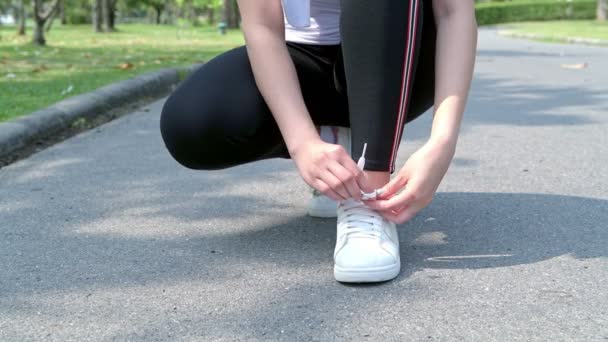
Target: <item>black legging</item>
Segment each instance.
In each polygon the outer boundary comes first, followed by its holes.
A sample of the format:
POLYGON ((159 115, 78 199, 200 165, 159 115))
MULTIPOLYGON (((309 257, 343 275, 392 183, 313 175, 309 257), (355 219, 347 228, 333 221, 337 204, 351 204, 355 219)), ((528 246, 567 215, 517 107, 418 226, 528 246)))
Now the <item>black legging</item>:
MULTIPOLYGON (((322 125, 351 127, 353 159, 359 159, 364 143, 368 144, 366 155, 366 170, 393 172, 396 155, 404 124, 420 115, 432 106, 434 94, 434 73, 436 32, 431 5, 420 0, 401 1, 389 0, 342 0, 340 21, 341 45, 323 46, 287 43, 288 49, 295 65, 305 103, 315 124, 322 125)), ((161 118, 161 132, 169 152, 182 165, 195 169, 220 169, 269 158, 289 156, 277 125, 256 85, 245 46, 224 53, 206 63, 178 87, 165 103, 161 118)))

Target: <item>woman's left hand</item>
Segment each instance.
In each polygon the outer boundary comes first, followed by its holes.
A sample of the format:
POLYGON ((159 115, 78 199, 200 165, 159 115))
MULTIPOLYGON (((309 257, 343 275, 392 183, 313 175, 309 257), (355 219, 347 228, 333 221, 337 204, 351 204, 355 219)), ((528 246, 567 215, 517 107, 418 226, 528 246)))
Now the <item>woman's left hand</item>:
POLYGON ((455 142, 435 142, 430 140, 413 154, 390 182, 382 188, 383 192, 377 200, 367 201, 366 204, 371 208, 379 211, 381 215, 390 221, 400 224, 409 220, 431 203, 435 193, 449 166, 454 155, 455 147, 455 142))

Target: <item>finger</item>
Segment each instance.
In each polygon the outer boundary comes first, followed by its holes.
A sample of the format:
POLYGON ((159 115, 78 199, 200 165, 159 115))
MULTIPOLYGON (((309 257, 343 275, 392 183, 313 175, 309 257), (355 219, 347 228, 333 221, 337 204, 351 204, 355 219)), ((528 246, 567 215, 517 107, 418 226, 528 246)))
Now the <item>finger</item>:
POLYGON ((349 195, 349 198, 353 198, 360 201, 361 195, 361 191, 356 181, 356 175, 352 173, 348 170, 341 164, 335 161, 328 164, 328 169, 341 181, 349 195))
POLYGON ((401 224, 402 224, 410 220, 420 211, 424 208, 424 207, 425 206, 416 204, 406 208, 398 214, 397 215, 396 219, 396 223, 401 224))
POLYGON ((416 199, 415 191, 411 189, 406 188, 405 190, 398 194, 394 196, 387 199, 381 199, 373 201, 365 202, 368 206, 376 210, 387 211, 392 211, 390 210, 399 211, 404 207, 408 207, 414 203, 415 203, 416 199))
POLYGON ((396 213, 389 211, 381 212, 382 216, 388 220, 397 224, 402 224, 412 219, 423 207, 418 205, 412 205, 412 206, 404 208, 404 210, 400 212, 396 213))
POLYGON ((314 188, 319 191, 326 196, 330 198, 335 201, 343 201, 342 197, 333 190, 332 190, 330 186, 320 179, 316 179, 314 188))
POLYGON ((406 177, 398 175, 392 179, 383 187, 381 189, 381 195, 378 197, 381 199, 386 199, 390 198, 394 196, 405 187, 408 181, 406 177))
POLYGON ((340 196, 341 196, 341 200, 345 200, 351 197, 350 196, 343 183, 329 170, 325 170, 321 175, 322 181, 329 185, 332 190, 340 196))
POLYGON ((365 175, 363 171, 364 170, 359 169, 359 168, 356 163, 351 157, 348 153, 345 152, 343 156, 339 159, 340 164, 350 172, 354 175, 357 181, 361 181, 365 180, 365 175))

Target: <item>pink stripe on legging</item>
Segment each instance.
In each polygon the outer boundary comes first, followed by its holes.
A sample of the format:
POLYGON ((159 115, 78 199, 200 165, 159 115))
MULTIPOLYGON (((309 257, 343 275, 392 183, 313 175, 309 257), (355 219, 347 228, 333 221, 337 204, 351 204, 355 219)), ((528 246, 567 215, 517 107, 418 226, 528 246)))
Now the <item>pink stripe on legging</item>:
POLYGON ((418 19, 418 9, 419 5, 418 0, 411 0, 410 2, 408 20, 408 30, 406 35, 405 58, 404 62, 400 101, 398 112, 397 124, 396 125, 392 151, 390 159, 390 173, 394 172, 396 157, 401 137, 403 131, 404 121, 407 115, 407 111, 411 89, 412 75, 413 74, 414 54, 416 42, 418 19))

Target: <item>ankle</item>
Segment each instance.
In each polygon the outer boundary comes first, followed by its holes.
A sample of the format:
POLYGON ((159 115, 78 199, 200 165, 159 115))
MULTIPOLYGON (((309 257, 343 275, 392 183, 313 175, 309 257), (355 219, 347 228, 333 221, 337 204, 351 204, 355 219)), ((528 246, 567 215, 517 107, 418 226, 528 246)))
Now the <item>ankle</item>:
POLYGON ((387 171, 363 171, 366 178, 366 183, 369 188, 367 189, 361 189, 366 192, 371 192, 377 189, 380 189, 390 181, 390 173, 387 171))

